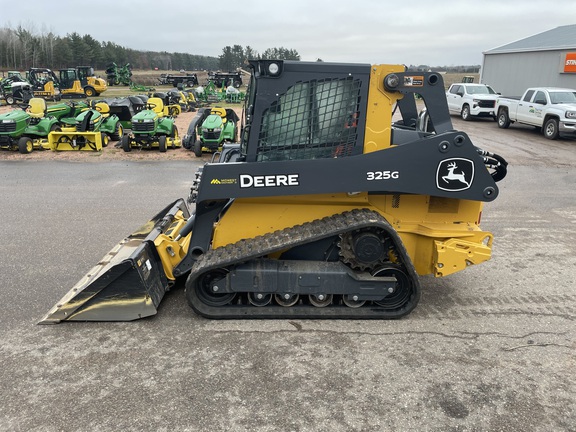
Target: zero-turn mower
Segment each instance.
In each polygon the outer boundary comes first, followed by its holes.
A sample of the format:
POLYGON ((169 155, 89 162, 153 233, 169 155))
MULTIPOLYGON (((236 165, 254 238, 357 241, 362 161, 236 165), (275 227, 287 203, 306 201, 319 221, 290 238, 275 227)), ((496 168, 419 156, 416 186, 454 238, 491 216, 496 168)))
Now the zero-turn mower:
POLYGON ((130 152, 133 148, 144 149, 149 149, 158 148, 160 152, 165 152, 169 148, 181 147, 181 141, 174 120, 171 116, 165 116, 164 104, 161 98, 155 97, 150 97, 146 103, 146 108, 133 116, 131 122, 131 133, 124 135, 121 141, 121 147, 126 152, 130 152))
POLYGON ((46 101, 42 98, 32 98, 22 110, 16 109, 0 115, 0 148, 10 150, 17 150, 24 155, 31 152, 35 149, 40 150, 49 149, 48 137, 51 132, 61 130, 58 119, 48 114, 47 111, 46 101))
POLYGON ((110 115, 109 105, 104 102, 93 103, 90 108, 83 111, 75 117, 74 121, 62 127, 60 131, 50 133, 48 137, 49 145, 50 149, 54 151, 78 150, 83 151, 101 151, 103 146, 105 148, 110 140, 117 141, 121 140, 124 134, 123 127, 119 119, 116 115, 110 115))
POLYGON ((190 208, 184 199, 176 200, 116 246, 47 313, 40 323, 67 321, 132 320, 156 314, 163 295, 181 278, 186 277, 185 294, 191 308, 201 316, 224 319, 273 318, 301 319, 306 318, 387 319, 405 317, 417 306, 421 292, 420 275, 446 276, 491 259, 493 235, 479 227, 483 204, 498 198, 497 182, 505 178, 507 165, 503 158, 475 147, 466 133, 454 130, 448 110, 442 76, 433 72, 407 72, 404 66, 261 60, 250 62, 252 77, 245 103, 241 143, 224 145, 218 160, 200 167, 191 185, 190 208), (415 95, 420 96, 427 109, 418 112, 415 95), (396 109, 402 120, 392 121, 396 109))

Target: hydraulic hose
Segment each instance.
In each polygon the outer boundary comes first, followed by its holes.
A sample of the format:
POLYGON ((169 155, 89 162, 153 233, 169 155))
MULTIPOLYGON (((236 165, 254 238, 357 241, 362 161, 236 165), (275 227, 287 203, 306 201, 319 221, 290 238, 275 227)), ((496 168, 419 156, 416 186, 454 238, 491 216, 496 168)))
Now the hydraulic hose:
POLYGON ((484 163, 488 169, 492 169, 491 175, 496 183, 497 182, 505 178, 507 174, 507 167, 508 163, 504 158, 494 153, 488 152, 484 150, 477 147, 476 149, 479 155, 483 156, 484 163))

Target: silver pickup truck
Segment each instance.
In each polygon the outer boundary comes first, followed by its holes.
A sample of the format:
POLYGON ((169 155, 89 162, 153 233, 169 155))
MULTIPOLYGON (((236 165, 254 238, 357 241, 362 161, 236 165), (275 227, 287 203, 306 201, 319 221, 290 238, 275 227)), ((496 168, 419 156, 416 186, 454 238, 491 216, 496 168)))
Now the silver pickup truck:
POLYGON ((562 135, 576 137, 576 90, 572 89, 545 87, 528 88, 521 97, 497 97, 496 102, 497 123, 500 128, 508 128, 510 124, 516 122, 541 128, 544 136, 549 139, 555 139, 562 135))

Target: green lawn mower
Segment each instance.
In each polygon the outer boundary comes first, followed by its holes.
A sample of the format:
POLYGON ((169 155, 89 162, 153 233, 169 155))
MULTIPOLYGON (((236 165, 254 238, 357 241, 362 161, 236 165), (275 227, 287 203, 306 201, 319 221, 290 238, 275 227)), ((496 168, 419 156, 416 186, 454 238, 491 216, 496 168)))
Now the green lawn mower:
POLYGON ((48 106, 47 111, 47 115, 58 119, 60 123, 68 124, 71 125, 75 124, 75 118, 84 111, 88 110, 90 107, 90 103, 82 101, 77 102, 71 101, 66 103, 61 103, 55 104, 48 106))
POLYGON ((110 115, 110 109, 107 103, 103 102, 96 102, 91 108, 84 111, 77 115, 73 121, 67 118, 60 131, 50 133, 48 137, 49 145, 50 149, 54 151, 78 150, 83 151, 101 151, 104 146, 105 148, 110 140, 118 141, 121 140, 124 134, 124 130, 119 118, 115 115, 110 115))
POLYGON ((204 152, 213 152, 220 151, 224 142, 235 142, 237 137, 237 125, 239 120, 238 116, 234 110, 229 108, 213 107, 215 108, 205 108, 199 109, 197 114, 192 120, 185 135, 183 144, 185 148, 193 150, 197 157, 201 157, 204 152))
POLYGON ((132 133, 124 135, 121 141, 121 147, 126 152, 130 152, 132 148, 143 149, 151 149, 158 148, 160 152, 165 152, 169 148, 181 147, 181 141, 174 120, 171 116, 164 116, 164 104, 161 98, 153 97, 148 99, 145 109, 139 112, 132 117, 131 127, 132 133))
POLYGON ((0 115, 0 148, 8 150, 17 150, 23 154, 31 153, 34 149, 43 150, 49 148, 48 137, 51 132, 60 130, 58 119, 47 115, 46 101, 41 98, 31 98, 26 106, 22 106, 23 110, 15 109, 4 114, 0 115))

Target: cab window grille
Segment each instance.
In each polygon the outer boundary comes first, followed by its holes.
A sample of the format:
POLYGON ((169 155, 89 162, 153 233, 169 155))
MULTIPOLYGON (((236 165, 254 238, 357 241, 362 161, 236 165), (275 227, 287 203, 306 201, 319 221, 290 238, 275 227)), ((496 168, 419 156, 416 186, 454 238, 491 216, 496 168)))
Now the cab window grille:
POLYGON ((315 80, 297 83, 280 96, 264 111, 258 140, 257 161, 272 160, 311 159, 350 156, 357 139, 357 124, 359 115, 359 106, 361 81, 350 78, 336 79, 315 80))

